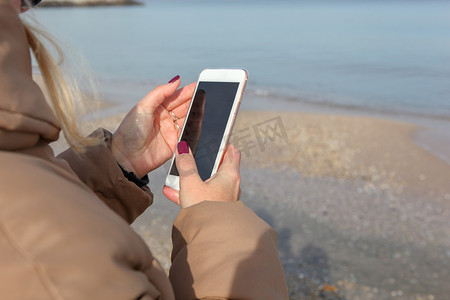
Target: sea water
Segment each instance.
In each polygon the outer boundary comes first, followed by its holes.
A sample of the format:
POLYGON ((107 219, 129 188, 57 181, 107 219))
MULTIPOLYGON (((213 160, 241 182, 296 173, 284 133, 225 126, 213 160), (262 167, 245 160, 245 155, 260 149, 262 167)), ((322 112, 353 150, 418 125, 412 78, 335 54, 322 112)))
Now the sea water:
POLYGON ((200 1, 184 0, 180 1, 149 1, 139 6, 66 8, 42 8, 36 10, 36 17, 56 36, 73 45, 84 54, 100 82, 103 90, 111 97, 129 101, 133 98, 139 99, 157 84, 166 82, 179 73, 186 84, 195 80, 203 68, 246 68, 249 73, 248 94, 260 96, 270 103, 318 103, 325 105, 359 108, 381 112, 411 113, 446 119, 450 119, 450 1, 324 1, 278 1, 250 0, 232 1, 220 0, 200 1))

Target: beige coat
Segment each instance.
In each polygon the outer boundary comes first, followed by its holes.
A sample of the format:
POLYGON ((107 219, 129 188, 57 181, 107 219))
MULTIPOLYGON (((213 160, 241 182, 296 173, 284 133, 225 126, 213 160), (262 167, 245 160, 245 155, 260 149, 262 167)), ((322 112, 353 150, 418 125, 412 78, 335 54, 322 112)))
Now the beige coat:
POLYGON ((16 13, 6 0, 0 0, 0 299, 182 299, 205 298, 262 299, 287 299, 287 291, 282 268, 278 255, 276 233, 241 202, 231 203, 215 203, 206 201, 181 211, 174 224, 172 264, 168 278, 143 241, 129 226, 152 202, 153 196, 147 187, 141 189, 124 177, 109 150, 110 133, 99 129, 96 133, 106 141, 98 146, 89 148, 85 156, 78 155, 69 149, 56 159, 48 143, 58 139, 60 128, 40 89, 32 80, 30 56, 24 32, 16 13))

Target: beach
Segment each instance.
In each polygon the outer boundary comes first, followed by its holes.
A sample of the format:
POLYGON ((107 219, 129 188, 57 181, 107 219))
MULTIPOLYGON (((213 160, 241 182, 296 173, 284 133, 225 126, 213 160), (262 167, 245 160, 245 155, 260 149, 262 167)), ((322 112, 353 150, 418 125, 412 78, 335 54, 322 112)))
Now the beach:
MULTIPOLYGON (((128 110, 152 88, 179 74, 183 85, 195 81, 201 70, 207 68, 246 68, 249 72, 249 80, 231 140, 242 152, 241 177, 242 201, 278 231, 280 256, 286 273, 291 299, 447 299, 450 292, 450 141, 450 68, 448 62, 449 4, 443 1, 355 1, 196 1, 146 1, 144 6, 77 8, 48 8, 36 10, 35 15, 63 41, 76 46, 86 57, 99 80, 100 100, 87 105, 88 113, 79 117, 86 135, 99 127, 114 131, 128 110)), ((164 197, 161 191, 168 168, 168 163, 149 174, 154 203, 132 226, 143 238, 166 270, 170 268, 171 226, 180 209, 164 197)), ((52 145, 57 153, 67 147, 62 140, 52 145)))
MULTIPOLYGON (((448 286, 450 263, 450 186, 450 164, 418 145, 415 138, 422 129, 418 124, 348 112, 343 113, 260 110, 244 109, 239 114, 230 141, 241 149, 242 201, 278 231, 280 254, 286 274, 291 299, 444 299, 450 291, 448 286)), ((149 174, 151 188, 155 196, 154 204, 131 225, 143 238, 166 270, 170 267, 171 225, 180 209, 164 197, 161 191, 168 168, 167 164, 149 174)), ((89 131, 101 126, 111 131, 116 129, 126 111, 106 115, 101 113, 113 107, 114 103, 100 105, 96 121, 85 122, 84 129, 89 131)))

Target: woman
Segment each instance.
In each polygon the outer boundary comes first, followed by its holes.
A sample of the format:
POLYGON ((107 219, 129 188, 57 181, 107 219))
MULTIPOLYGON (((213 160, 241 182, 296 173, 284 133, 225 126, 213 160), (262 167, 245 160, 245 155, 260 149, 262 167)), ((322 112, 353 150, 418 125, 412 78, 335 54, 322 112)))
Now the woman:
POLYGON ((169 159, 176 147, 177 131, 173 124, 171 112, 183 122, 193 89, 193 84, 177 90, 180 83, 179 76, 152 91, 131 110, 114 134, 99 129, 86 140, 79 139, 70 118, 57 98, 59 87, 52 78, 57 71, 46 58, 38 41, 29 29, 25 29, 17 14, 23 10, 20 0, 0 0, 0 165, 0 299, 185 299, 204 298, 287 299, 287 291, 282 268, 277 251, 276 233, 238 200, 240 153, 233 146, 229 146, 217 175, 208 182, 203 182, 196 171, 195 161, 185 145, 179 145, 175 156, 180 175, 181 192, 164 187, 165 196, 182 207, 173 227, 173 241, 172 264, 168 278, 143 241, 128 225, 151 204, 153 196, 146 185, 146 175, 169 159), (30 46, 35 51, 44 77, 51 95, 52 111, 31 76, 30 46), (49 144, 58 138, 61 126, 69 141, 78 151, 70 149, 55 158, 49 144))

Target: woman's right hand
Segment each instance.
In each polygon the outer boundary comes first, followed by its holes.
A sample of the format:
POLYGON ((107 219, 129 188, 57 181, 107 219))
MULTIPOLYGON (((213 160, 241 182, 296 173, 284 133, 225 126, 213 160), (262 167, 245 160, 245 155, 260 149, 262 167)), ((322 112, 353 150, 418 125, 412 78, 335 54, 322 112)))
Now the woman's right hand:
POLYGON ((221 202, 233 202, 238 200, 240 196, 240 161, 241 155, 240 151, 231 144, 228 146, 222 162, 216 174, 208 180, 204 181, 199 176, 194 158, 186 143, 182 141, 177 145, 176 158, 176 165, 180 176, 180 192, 174 189, 164 185, 163 192, 168 199, 184 208, 197 204, 205 200, 221 202))

